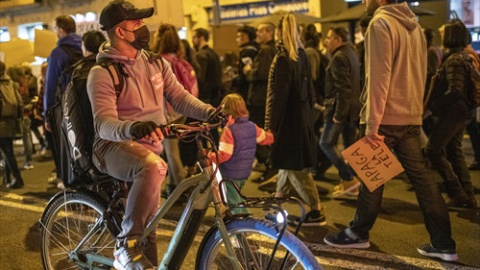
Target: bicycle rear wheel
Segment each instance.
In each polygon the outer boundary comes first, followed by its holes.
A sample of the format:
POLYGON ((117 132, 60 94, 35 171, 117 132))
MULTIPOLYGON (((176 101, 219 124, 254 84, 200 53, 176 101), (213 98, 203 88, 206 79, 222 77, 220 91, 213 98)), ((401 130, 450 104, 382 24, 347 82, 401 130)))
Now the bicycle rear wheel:
MULTIPOLYGON (((229 221, 226 226, 241 269, 254 269, 258 270, 267 269, 277 238, 278 229, 270 222, 248 218, 229 221)), ((282 269, 281 266, 286 255, 288 255, 284 269, 298 270, 302 269, 309 270, 315 270, 322 269, 315 257, 305 245, 296 236, 289 232, 285 231, 269 269, 282 269)), ((228 257, 224 243, 217 228, 213 227, 206 235, 198 251, 196 269, 199 270, 230 270, 234 269, 231 262, 228 257)))
POLYGON ((91 267, 98 267, 95 269, 110 269, 110 266, 97 263, 87 263, 87 254, 92 254, 101 255, 113 259, 113 251, 115 244, 115 237, 108 231, 102 216, 108 206, 103 199, 91 194, 79 192, 67 192, 52 200, 47 207, 42 218, 41 245, 41 253, 43 265, 46 270, 57 269, 91 269, 91 267), (84 239, 88 232, 97 225, 97 228, 89 239, 84 239), (75 253, 74 251, 82 240, 85 240, 83 247, 75 253))

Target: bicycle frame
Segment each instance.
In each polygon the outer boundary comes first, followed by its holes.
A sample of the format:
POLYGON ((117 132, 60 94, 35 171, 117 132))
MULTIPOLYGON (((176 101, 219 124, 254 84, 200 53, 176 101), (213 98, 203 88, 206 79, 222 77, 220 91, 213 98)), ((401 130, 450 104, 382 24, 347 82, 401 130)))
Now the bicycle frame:
MULTIPOLYGON (((216 175, 218 169, 207 155, 209 149, 204 148, 197 137, 197 141, 201 155, 199 163, 202 170, 201 173, 181 181, 166 201, 160 207, 155 215, 145 228, 138 242, 142 243, 156 227, 160 221, 169 211, 180 196, 191 187, 195 187, 187 203, 161 262, 158 267, 159 270, 165 270, 180 269, 187 253, 191 246, 211 202, 213 202, 215 210, 215 222, 227 251, 227 255, 232 264, 234 270, 241 270, 224 222, 224 216, 227 209, 220 187, 225 182, 216 175)), ((113 260, 104 256, 89 253, 83 254, 78 252, 92 235, 96 233, 105 221, 108 226, 107 210, 101 219, 97 220, 88 233, 69 256, 81 266, 90 269, 104 269, 92 265, 102 265, 113 266, 113 260)), ((246 201, 236 205, 227 205, 231 208, 238 207, 274 209, 280 212, 286 221, 286 215, 279 205, 285 202, 295 202, 301 207, 301 221, 296 230, 295 234, 297 234, 305 217, 305 211, 302 204, 298 199, 293 198, 245 198, 237 188, 237 191, 246 201)), ((287 226, 285 221, 279 228, 279 234, 267 269, 269 269, 278 245, 287 226)), ((288 255, 288 251, 284 261, 284 263, 288 255)), ((105 229, 102 233, 107 233, 105 229)))
MULTIPOLYGON (((211 202, 213 202, 215 207, 215 220, 224 241, 235 270, 240 270, 240 266, 237 265, 236 257, 223 220, 223 215, 226 208, 221 200, 219 189, 218 181, 213 174, 215 170, 212 165, 211 160, 206 157, 206 151, 204 151, 204 156, 200 163, 202 168, 202 173, 183 180, 179 184, 170 196, 160 207, 156 214, 148 224, 138 242, 141 243, 155 228, 160 221, 171 208, 179 197, 189 188, 195 187, 188 201, 167 249, 161 262, 158 267, 159 270, 174 269, 180 269, 186 255, 198 231, 200 225, 211 202), (180 243, 182 243, 182 247, 178 248, 180 243)), ((113 260, 100 255, 90 254, 85 254, 86 258, 81 259, 77 251, 81 249, 88 238, 99 229, 105 219, 98 220, 84 238, 70 255, 71 258, 78 262, 85 262, 85 267, 89 267, 95 263, 104 265, 113 266, 113 260)), ((101 269, 96 267, 91 267, 91 269, 101 269)))

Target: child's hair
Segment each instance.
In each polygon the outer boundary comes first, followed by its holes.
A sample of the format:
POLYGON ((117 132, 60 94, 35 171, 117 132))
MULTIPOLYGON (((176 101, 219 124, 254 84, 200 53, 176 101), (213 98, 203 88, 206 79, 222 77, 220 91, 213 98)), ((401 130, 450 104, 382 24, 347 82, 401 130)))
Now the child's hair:
POLYGON ((225 112, 235 118, 242 117, 247 117, 249 114, 244 100, 241 95, 237 94, 229 94, 223 98, 222 103, 223 105, 224 103, 224 108, 225 112))

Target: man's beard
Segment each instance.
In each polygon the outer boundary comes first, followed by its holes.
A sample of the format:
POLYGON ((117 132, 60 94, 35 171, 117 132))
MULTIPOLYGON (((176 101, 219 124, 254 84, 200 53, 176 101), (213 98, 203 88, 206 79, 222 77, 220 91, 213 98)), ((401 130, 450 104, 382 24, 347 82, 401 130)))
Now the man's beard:
POLYGON ((372 16, 375 12, 380 6, 378 2, 376 1, 378 0, 372 0, 374 1, 370 1, 367 5, 367 7, 366 9, 367 15, 372 16))

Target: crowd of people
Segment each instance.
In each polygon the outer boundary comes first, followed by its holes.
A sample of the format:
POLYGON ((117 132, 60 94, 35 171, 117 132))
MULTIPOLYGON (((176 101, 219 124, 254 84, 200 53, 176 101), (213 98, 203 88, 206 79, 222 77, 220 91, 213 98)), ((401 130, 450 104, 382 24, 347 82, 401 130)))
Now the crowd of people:
MULTIPOLYGON (((239 55, 228 53, 221 59, 209 45, 210 32, 202 28, 193 29, 192 49, 187 40, 180 40, 174 25, 161 24, 155 33, 153 43, 149 50, 150 32, 142 20, 153 15, 153 8, 139 9, 125 0, 114 0, 101 11, 100 23, 107 36, 98 31, 91 31, 79 37, 74 20, 68 16, 57 17, 55 30, 60 40, 43 67, 41 78, 37 80, 28 64, 7 68, 0 62, 0 80, 2 104, 0 123, 0 142, 4 172, 3 182, 9 188, 21 188, 24 183, 13 153, 13 139, 22 138, 26 170, 33 169, 32 156, 35 151, 52 154, 55 165, 47 181, 64 189, 64 179, 70 177, 68 160, 53 142, 51 118, 45 115, 60 100, 73 74, 88 77, 87 90, 92 106, 95 134, 92 159, 98 171, 131 183, 125 214, 114 255, 116 269, 146 269, 158 263, 153 230, 144 251, 137 249, 137 239, 158 208, 160 196, 169 197, 180 181, 196 173, 197 144, 165 139, 157 125, 168 123, 186 123, 207 118, 219 104, 224 104, 228 122, 221 135, 216 131, 212 134, 219 147, 218 161, 222 175, 241 189, 253 170, 263 171, 262 176, 251 181, 259 183, 274 179, 277 186, 273 196, 287 196, 293 188, 309 207, 304 226, 323 226, 327 220, 314 180, 323 180, 327 169, 334 165, 341 180, 331 191, 333 197, 345 196, 358 199, 357 211, 348 228, 324 238, 326 244, 342 248, 369 248, 369 234, 380 211, 384 186, 370 192, 341 155, 340 148, 347 148, 364 135, 372 146, 382 141, 393 150, 404 168, 415 192, 430 236, 430 244, 417 248, 420 254, 448 261, 458 260, 446 207, 477 208, 469 169, 480 169, 480 119, 475 119, 475 107, 471 99, 466 66, 469 61, 479 71, 480 57, 470 48, 471 37, 461 20, 451 20, 441 28, 442 47, 433 44, 434 31, 430 28, 422 29, 406 3, 396 4, 395 0, 366 0, 367 15, 358 22, 366 39, 355 46, 350 39, 352 34, 345 27, 332 27, 324 39, 314 25, 298 25, 293 14, 288 13, 277 24, 263 23, 255 27, 241 26, 237 32, 239 55), (125 75, 124 89, 117 92, 107 69, 95 64, 103 59, 112 59, 121 64, 125 75), (465 128, 469 133, 475 154, 475 162, 468 167, 461 149, 465 128), (431 170, 436 169, 444 181, 448 197, 444 201, 431 170), (42 149, 36 150, 32 142, 32 130, 42 149), (159 191, 168 172, 168 182, 164 191, 159 191), (39 130, 41 124, 46 129, 43 135, 39 130)), ((241 201, 232 185, 227 190, 229 201, 241 201)), ((187 200, 185 193, 178 201, 187 200)))

